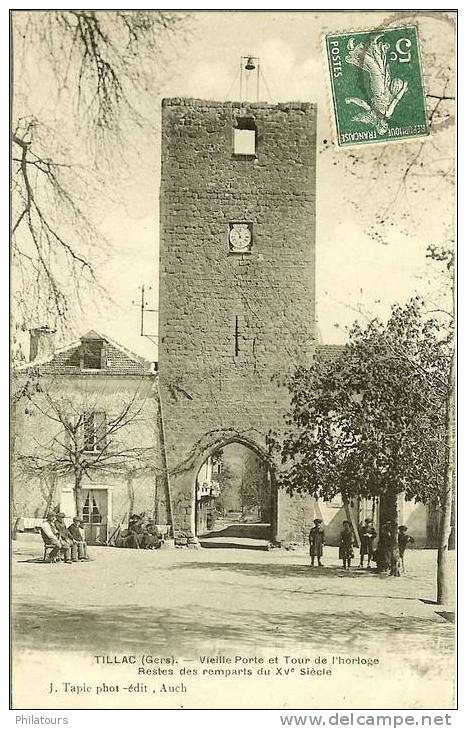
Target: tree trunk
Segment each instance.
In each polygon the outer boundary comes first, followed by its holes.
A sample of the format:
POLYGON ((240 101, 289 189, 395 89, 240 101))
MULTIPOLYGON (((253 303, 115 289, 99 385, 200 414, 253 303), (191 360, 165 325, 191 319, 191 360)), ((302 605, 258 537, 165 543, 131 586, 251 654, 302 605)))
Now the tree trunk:
POLYGON ((46 504, 44 514, 44 518, 52 511, 53 505, 53 501, 55 497, 56 491, 56 478, 55 474, 51 474, 50 476, 46 475, 43 477, 45 482, 46 500, 46 504))
POLYGON ((12 540, 16 540, 17 538, 17 534, 18 526, 20 521, 20 517, 16 517, 13 528, 12 527, 12 532, 11 536, 12 540))
POLYGON ((398 520, 392 524, 391 535, 391 549, 390 572, 390 576, 401 577, 400 564, 400 556, 398 544, 398 520))
POLYGON ((341 494, 346 516, 346 518, 349 522, 352 528, 354 540, 360 549, 360 537, 358 528, 358 524, 356 523, 354 515, 352 510, 350 504, 348 497, 343 493, 341 494))
POLYGON ((380 499, 380 521, 379 525, 380 533, 378 548, 378 571, 384 571, 389 568, 389 575, 399 577, 400 575, 400 557, 398 545, 398 524, 399 520, 398 497, 398 493, 390 492, 383 495, 380 499), (391 524, 389 541, 383 537, 384 524, 388 522, 391 524))
POLYGON ((133 484, 133 473, 129 472, 127 475, 127 490, 129 503, 128 508, 128 519, 133 515, 135 495, 133 484))
POLYGON ((438 542, 437 569, 437 603, 441 605, 449 600, 449 588, 450 578, 448 571, 447 560, 451 527, 451 517, 454 483, 455 461, 455 361, 453 353, 451 360, 448 387, 448 400, 446 412, 446 452, 444 478, 444 486, 441 501, 441 512, 438 542))
POLYGON ((81 472, 76 472, 75 475, 74 496, 75 500, 75 506, 76 514, 81 520, 83 517, 82 509, 83 511, 82 491, 81 486, 82 476, 81 472))
POLYGON ((371 515, 372 523, 375 524, 376 518, 376 509, 377 499, 378 498, 374 497, 372 499, 372 508, 371 515))
POLYGON ((159 482, 158 484, 159 478, 157 472, 154 476, 154 511, 153 516, 155 524, 159 524, 159 482))

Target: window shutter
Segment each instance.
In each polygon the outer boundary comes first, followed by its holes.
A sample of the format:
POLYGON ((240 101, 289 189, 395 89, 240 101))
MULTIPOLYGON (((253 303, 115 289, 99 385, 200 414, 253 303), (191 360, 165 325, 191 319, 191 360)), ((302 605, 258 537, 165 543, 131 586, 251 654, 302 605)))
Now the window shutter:
POLYGON ((94 414, 89 412, 85 412, 83 421, 84 441, 84 451, 94 451, 94 414))
POLYGON ((88 491, 88 493, 85 502, 83 506, 83 510, 82 514, 83 516, 83 520, 86 524, 91 522, 91 514, 92 508, 90 502, 90 495, 88 491))

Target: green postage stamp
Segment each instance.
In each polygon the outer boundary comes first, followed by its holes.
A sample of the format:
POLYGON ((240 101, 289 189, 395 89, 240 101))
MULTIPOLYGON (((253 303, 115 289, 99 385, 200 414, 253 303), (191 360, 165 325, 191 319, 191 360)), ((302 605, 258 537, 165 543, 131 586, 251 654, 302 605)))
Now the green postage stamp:
POLYGON ((342 146, 398 140, 426 136, 429 132, 427 121, 422 71, 417 28, 413 26, 330 35, 326 36, 326 47, 329 65, 338 145, 342 146))

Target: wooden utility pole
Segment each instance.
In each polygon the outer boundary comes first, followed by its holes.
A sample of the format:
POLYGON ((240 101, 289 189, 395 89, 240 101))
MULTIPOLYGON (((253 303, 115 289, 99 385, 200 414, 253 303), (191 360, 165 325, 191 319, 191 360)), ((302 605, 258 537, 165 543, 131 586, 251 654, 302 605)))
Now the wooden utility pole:
POLYGON ((164 477, 166 488, 166 500, 168 521, 172 529, 172 536, 175 537, 175 527, 173 515, 173 508, 168 465, 165 440, 165 434, 163 412, 162 402, 158 379, 156 383, 156 388, 158 403, 158 425, 160 441, 162 453, 162 457, 164 477))

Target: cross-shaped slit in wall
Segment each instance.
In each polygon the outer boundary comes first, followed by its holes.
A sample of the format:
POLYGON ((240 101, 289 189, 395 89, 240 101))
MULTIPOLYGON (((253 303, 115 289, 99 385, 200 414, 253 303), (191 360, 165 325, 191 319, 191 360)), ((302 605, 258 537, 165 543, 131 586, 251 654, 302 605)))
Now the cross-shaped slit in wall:
POLYGON ((239 351, 239 318, 237 314, 235 317, 235 321, 234 342, 234 355, 238 357, 239 351))

